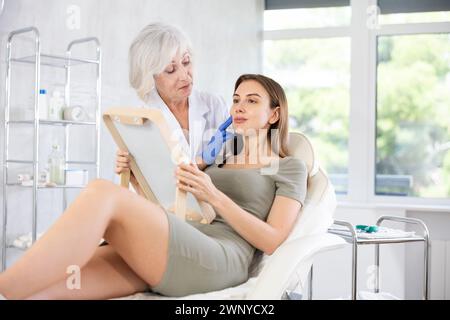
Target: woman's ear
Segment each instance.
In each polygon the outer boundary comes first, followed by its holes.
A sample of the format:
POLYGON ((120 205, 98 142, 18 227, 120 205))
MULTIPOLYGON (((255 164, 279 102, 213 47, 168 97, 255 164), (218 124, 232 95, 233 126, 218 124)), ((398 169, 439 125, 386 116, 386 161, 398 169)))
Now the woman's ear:
POLYGON ((269 119, 269 123, 272 124, 276 123, 279 120, 280 116, 280 108, 278 105, 276 108, 272 110, 272 114, 269 119))

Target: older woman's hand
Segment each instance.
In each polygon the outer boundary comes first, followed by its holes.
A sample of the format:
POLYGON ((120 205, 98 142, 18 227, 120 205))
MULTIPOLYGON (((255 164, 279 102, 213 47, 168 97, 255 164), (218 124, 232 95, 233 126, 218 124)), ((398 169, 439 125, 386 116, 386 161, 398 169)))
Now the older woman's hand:
POLYGON ((213 205, 219 197, 220 191, 215 187, 210 178, 207 174, 202 171, 194 164, 187 165, 182 163, 176 168, 175 175, 177 179, 177 187, 184 191, 192 193, 198 201, 204 201, 209 203, 213 205))

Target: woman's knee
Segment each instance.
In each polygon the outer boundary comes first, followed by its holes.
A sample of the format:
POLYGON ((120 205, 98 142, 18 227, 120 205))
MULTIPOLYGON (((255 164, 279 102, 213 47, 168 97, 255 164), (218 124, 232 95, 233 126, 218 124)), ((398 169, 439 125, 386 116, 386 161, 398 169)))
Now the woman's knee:
POLYGON ((95 196, 99 198, 103 197, 107 197, 107 198, 112 200, 116 198, 116 194, 119 192, 121 187, 108 180, 104 179, 94 179, 89 182, 86 187, 86 191, 95 194, 95 196))
POLYGON ((98 203, 104 203, 104 204, 108 203, 112 208, 116 208, 119 204, 118 202, 120 199, 120 195, 123 188, 106 179, 94 179, 89 182, 83 192, 98 203))
POLYGON ((89 182, 86 187, 89 189, 93 189, 102 191, 104 190, 111 189, 118 186, 114 184, 114 183, 110 181, 105 179, 97 178, 98 179, 94 179, 89 182))
POLYGON ((130 210, 134 210, 141 209, 143 205, 146 207, 149 213, 160 209, 157 205, 147 200, 127 189, 115 184, 109 180, 101 179, 94 179, 88 183, 87 190, 95 193, 95 197, 101 202, 101 198, 111 204, 112 210, 111 222, 115 221, 119 221, 123 218, 128 218, 130 210))

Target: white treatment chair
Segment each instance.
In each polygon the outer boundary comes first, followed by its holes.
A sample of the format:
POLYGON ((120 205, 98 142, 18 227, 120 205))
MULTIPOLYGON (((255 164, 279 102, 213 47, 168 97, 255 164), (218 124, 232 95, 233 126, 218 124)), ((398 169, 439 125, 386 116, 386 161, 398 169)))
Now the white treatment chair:
POLYGON ((240 285, 222 290, 176 298, 162 296, 158 294, 149 292, 141 293, 119 298, 120 299, 217 299, 225 300, 230 299, 250 299, 254 300, 265 299, 285 299, 293 297, 289 293, 293 291, 300 293, 303 297, 307 296, 306 288, 308 281, 308 275, 315 257, 318 253, 344 246, 346 242, 341 237, 327 233, 328 228, 333 224, 333 217, 336 205, 336 200, 334 190, 324 170, 320 168, 311 143, 307 137, 300 133, 290 133, 289 140, 289 150, 292 156, 302 159, 306 163, 309 174, 305 204, 300 211, 298 218, 293 229, 288 237, 271 256, 266 255, 258 251, 250 267, 248 281, 240 285))

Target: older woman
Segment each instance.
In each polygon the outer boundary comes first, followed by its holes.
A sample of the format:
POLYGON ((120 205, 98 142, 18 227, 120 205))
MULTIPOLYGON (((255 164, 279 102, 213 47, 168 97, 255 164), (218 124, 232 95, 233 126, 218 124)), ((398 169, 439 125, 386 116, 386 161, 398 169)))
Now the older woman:
MULTIPOLYGON (((173 134, 173 138, 177 139, 190 155, 191 160, 199 163, 199 168, 204 168, 206 164, 211 164, 224 142, 232 136, 227 135, 214 140, 215 144, 207 144, 218 129, 224 130, 232 121, 225 122, 229 116, 229 112, 224 100, 220 97, 193 89, 194 80, 193 53, 191 45, 187 37, 179 30, 172 26, 159 23, 155 23, 147 26, 141 31, 131 45, 129 52, 130 70, 129 75, 131 85, 148 107, 159 108, 163 113, 173 134)), ((117 153, 116 166, 116 174, 129 169, 129 155, 119 149, 117 153)), ((140 190, 133 175, 131 181, 140 194, 140 190)))

